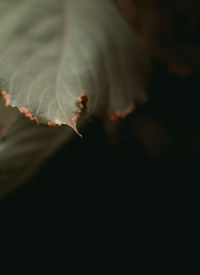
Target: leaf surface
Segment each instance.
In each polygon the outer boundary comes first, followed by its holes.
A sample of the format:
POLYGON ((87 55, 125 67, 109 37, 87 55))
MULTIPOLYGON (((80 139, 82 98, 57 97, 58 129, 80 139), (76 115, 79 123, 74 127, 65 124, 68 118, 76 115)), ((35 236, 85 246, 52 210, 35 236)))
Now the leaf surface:
POLYGON ((41 122, 42 124, 57 125, 67 124, 77 131, 76 124, 79 113, 84 104, 88 106, 88 113, 92 115, 115 119, 132 111, 136 103, 140 103, 146 101, 146 82, 149 72, 149 60, 138 44, 131 30, 122 17, 113 1, 105 0, 32 0, 27 1, 21 0, 0 0, 0 85, 7 105, 16 106, 20 111, 33 120, 41 122))

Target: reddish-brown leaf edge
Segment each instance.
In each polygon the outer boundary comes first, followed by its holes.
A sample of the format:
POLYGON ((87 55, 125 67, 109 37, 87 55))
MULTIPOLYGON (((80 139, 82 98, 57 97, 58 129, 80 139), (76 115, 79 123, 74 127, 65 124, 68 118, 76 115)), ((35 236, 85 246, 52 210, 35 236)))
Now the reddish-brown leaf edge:
MULTIPOLYGON (((89 100, 87 96, 85 94, 81 94, 79 98, 78 99, 79 111, 78 109, 77 115, 76 115, 72 118, 72 122, 74 126, 74 129, 77 134, 82 137, 82 135, 78 132, 77 127, 78 118, 79 118, 81 113, 84 108, 88 109, 88 104, 89 100)), ((36 124, 44 124, 40 122, 38 118, 29 112, 28 108, 24 107, 17 108, 17 109, 28 118, 31 120, 36 122, 36 124)), ((11 107, 15 108, 16 106, 11 104, 11 101, 10 96, 4 89, 1 93, 3 99, 6 107, 11 107)), ((51 121, 48 121, 47 125, 50 127, 55 127, 63 125, 67 125, 68 124, 60 121, 56 121, 56 123, 51 121)))
MULTIPOLYGON (((81 137, 83 136, 78 132, 77 127, 77 123, 81 113, 83 109, 89 110, 88 109, 89 98, 85 94, 81 94, 78 100, 79 109, 77 113, 72 119, 72 124, 73 122, 75 132, 81 137)), ((117 110, 107 118, 110 121, 116 121, 120 119, 124 119, 135 110, 136 106, 133 102, 131 104, 128 109, 124 112, 123 113, 117 110)), ((33 116, 26 107, 22 107, 17 109, 28 118, 31 120, 36 122, 36 124, 42 124, 36 116, 33 116)), ((16 106, 11 104, 11 102, 9 94, 4 90, 1 93, 3 99, 6 107, 16 107, 16 106)), ((50 127, 55 127, 63 125, 67 125, 68 124, 60 121, 56 121, 56 123, 48 120, 47 125, 50 127)), ((88 113, 87 114, 87 118, 89 118, 90 117, 88 113)))

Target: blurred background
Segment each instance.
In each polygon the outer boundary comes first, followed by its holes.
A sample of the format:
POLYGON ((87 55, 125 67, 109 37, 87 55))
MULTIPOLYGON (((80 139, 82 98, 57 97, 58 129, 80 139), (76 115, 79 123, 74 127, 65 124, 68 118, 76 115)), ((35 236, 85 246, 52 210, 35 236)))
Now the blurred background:
POLYGON ((200 142, 200 119, 199 96, 200 88, 199 73, 200 63, 199 38, 200 22, 199 1, 147 1, 121 0, 121 5, 125 15, 137 31, 138 38, 149 53, 152 59, 153 69, 148 88, 149 100, 147 104, 140 106, 122 122, 116 125, 116 129, 112 134, 108 134, 107 127, 102 121, 94 120, 82 131, 83 139, 78 136, 43 167, 40 173, 30 182, 12 194, 1 202, 1 211, 5 213, 16 211, 25 212, 30 211, 39 212, 43 210, 47 212, 59 211, 65 209, 78 209, 82 211, 95 211, 109 205, 113 208, 117 205, 131 203, 136 195, 148 197, 148 192, 155 193, 162 190, 159 196, 164 192, 173 192, 183 188, 187 191, 187 186, 199 180, 200 142), (161 23, 164 17, 165 24, 161 23), (151 27, 151 32, 146 31, 151 27))

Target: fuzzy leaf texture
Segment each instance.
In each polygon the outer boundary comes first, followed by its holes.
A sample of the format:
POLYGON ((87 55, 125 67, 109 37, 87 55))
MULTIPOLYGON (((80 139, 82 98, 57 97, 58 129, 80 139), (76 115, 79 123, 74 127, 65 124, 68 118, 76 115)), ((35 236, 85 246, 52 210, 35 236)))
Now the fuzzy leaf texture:
POLYGON ((124 116, 133 110, 135 103, 142 103, 146 101, 146 82, 149 72, 149 60, 138 44, 131 30, 121 15, 114 2, 109 0, 6 0, 0 0, 0 83, 2 94, 6 104, 17 108, 32 120, 49 125, 68 125, 77 131, 77 120, 84 101, 90 115, 100 116, 113 119, 124 116))

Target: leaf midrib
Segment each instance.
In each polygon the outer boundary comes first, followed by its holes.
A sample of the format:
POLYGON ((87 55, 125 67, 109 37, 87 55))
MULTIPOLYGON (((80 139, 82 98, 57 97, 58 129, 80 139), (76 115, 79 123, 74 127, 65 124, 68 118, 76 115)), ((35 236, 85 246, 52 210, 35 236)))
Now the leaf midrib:
POLYGON ((63 34, 64 38, 63 36, 62 50, 60 56, 60 60, 58 64, 59 64, 56 80, 56 87, 55 91, 56 101, 60 110, 64 116, 67 121, 71 123, 71 122, 66 115, 59 99, 59 93, 62 76, 63 68, 64 67, 67 53, 67 47, 69 39, 69 21, 70 23, 72 5, 70 5, 70 0, 63 0, 63 22, 64 20, 63 34))

